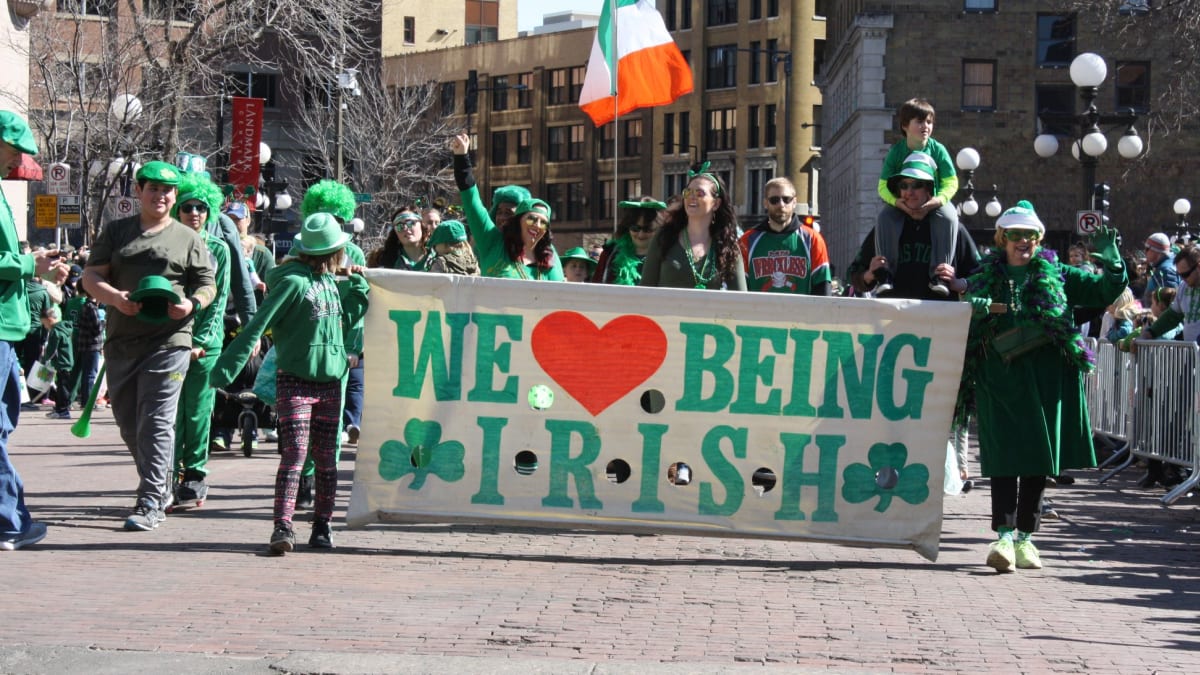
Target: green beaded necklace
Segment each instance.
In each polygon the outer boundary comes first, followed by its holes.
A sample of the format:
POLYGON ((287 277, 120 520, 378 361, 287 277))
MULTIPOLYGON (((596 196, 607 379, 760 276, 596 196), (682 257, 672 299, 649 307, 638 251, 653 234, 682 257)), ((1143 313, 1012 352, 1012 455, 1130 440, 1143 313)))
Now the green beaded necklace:
POLYGON ((714 264, 712 264, 713 252, 711 248, 705 256, 700 269, 697 268, 693 255, 689 237, 686 228, 682 232, 684 239, 684 249, 694 280, 696 289, 704 289, 708 287, 708 283, 714 278, 717 272, 714 264), (708 272, 707 276, 703 275, 706 270, 708 272))

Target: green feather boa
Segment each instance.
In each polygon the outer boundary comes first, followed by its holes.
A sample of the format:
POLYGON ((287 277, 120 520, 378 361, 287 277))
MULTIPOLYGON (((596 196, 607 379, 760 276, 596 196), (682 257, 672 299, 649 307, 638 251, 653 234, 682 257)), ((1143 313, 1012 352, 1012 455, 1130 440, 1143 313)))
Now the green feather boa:
POLYGON ((609 261, 608 273, 609 283, 620 285, 635 286, 639 285, 642 275, 644 257, 638 257, 631 235, 626 234, 614 242, 614 246, 609 261))

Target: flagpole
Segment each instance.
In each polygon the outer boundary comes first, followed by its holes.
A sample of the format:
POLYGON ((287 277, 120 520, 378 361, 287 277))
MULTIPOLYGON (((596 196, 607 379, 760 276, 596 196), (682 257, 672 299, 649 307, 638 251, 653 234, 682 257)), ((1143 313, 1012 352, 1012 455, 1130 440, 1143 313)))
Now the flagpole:
POLYGON ((612 230, 615 237, 618 227, 618 216, 619 154, 619 82, 618 71, 620 58, 618 21, 617 20, 617 0, 609 0, 609 5, 613 34, 612 47, 614 55, 612 66, 613 70, 612 75, 611 88, 614 104, 614 151, 613 162, 612 215, 613 219, 612 230))

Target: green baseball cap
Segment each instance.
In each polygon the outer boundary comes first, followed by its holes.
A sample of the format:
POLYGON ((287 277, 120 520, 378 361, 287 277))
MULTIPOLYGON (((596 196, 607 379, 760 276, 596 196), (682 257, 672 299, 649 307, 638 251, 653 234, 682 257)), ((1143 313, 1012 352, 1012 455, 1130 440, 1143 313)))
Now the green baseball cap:
POLYGON ((4 142, 9 144, 26 154, 34 156, 38 155, 38 149, 30 128, 24 118, 11 111, 0 111, 0 136, 4 142))
POLYGON ((151 181, 170 186, 177 186, 182 178, 180 171, 174 165, 161 161, 151 161, 142 166, 137 172, 135 177, 137 181, 151 181))

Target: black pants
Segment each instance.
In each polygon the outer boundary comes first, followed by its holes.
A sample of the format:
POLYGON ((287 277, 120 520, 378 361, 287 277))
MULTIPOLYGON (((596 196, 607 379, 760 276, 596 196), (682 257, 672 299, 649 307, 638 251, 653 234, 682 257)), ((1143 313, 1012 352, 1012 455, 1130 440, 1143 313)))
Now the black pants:
POLYGON ((1001 527, 1014 527, 1022 532, 1031 533, 1038 529, 1040 518, 1042 497, 1046 483, 1046 476, 1024 476, 1020 477, 991 477, 992 529, 997 532, 1001 527))

